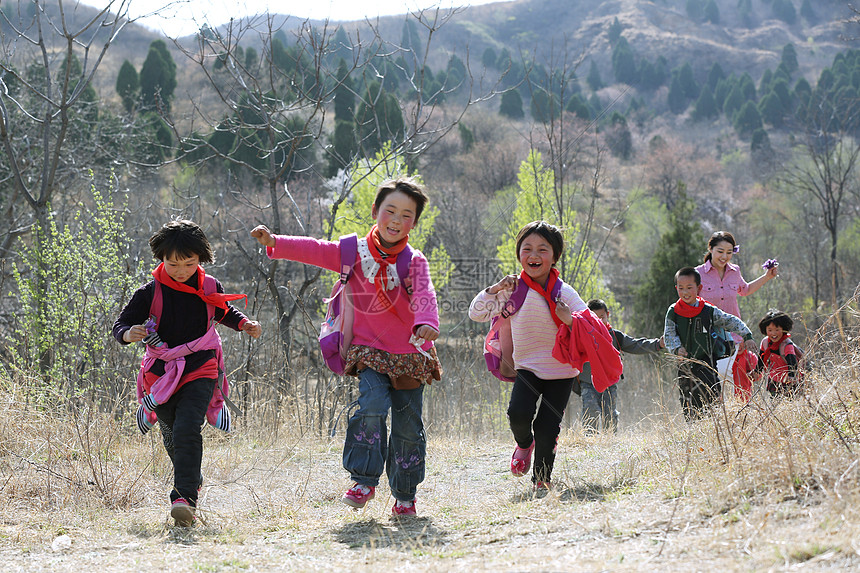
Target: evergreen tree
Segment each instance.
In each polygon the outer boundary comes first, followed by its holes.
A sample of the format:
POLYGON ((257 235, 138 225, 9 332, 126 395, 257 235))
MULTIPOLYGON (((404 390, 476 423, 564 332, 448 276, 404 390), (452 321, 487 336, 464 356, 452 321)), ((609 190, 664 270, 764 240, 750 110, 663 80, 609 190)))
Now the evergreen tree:
POLYGON ((623 27, 616 16, 613 21, 610 25, 607 34, 608 40, 611 45, 616 43, 619 39, 623 31, 623 27))
POLYGON ((568 101, 565 110, 574 114, 581 119, 588 121, 592 118, 591 111, 586 101, 584 101, 580 95, 573 95, 568 101))
POLYGON ((495 68, 497 64, 498 57, 495 50, 491 47, 487 47, 484 51, 482 55, 482 65, 488 69, 495 68))
POLYGON ((751 135, 755 130, 763 127, 761 116, 755 103, 747 100, 733 118, 733 126, 738 134, 743 137, 751 135))
POLYGON ((708 87, 713 91, 716 90, 718 82, 726 77, 723 69, 717 61, 711 67, 708 74, 707 83, 708 87))
POLYGON ((771 83, 771 93, 778 97, 782 106, 785 111, 792 109, 793 104, 792 95, 787 81, 781 78, 771 83))
POLYGON ((789 76, 795 73, 799 68, 796 50, 792 43, 788 43, 783 48, 781 56, 781 63, 789 76))
POLYGON ((163 105, 166 110, 170 111, 170 103, 177 84, 176 75, 176 65, 169 52, 166 43, 162 40, 155 40, 151 44, 146 58, 142 66, 139 78, 140 82, 141 104, 144 109, 156 110, 163 105))
POLYGON ((378 81, 374 81, 367 87, 366 96, 356 115, 356 127, 361 137, 362 147, 366 155, 377 152, 386 142, 400 138, 403 134, 405 124, 400 106, 395 96, 387 92, 378 81))
POLYGON ((784 121, 785 109, 779 97, 771 92, 761 99, 758 105, 758 109, 762 120, 766 123, 776 128, 782 127, 784 121))
POLYGON ((244 66, 247 71, 252 74, 256 73, 258 67, 260 62, 259 57, 257 50, 253 47, 248 47, 245 51, 244 66))
POLYGON ((713 96, 710 90, 706 87, 702 89, 700 95, 695 104, 692 117, 697 120, 705 120, 712 119, 718 116, 718 110, 713 96))
POLYGON ((707 0, 707 1, 704 7, 704 19, 705 21, 715 25, 720 25, 720 14, 718 6, 714 0, 707 0))
POLYGON ((608 147, 614 156, 624 160, 629 159, 632 155, 633 150, 632 137, 625 117, 620 113, 616 111, 612 115, 609 122, 610 126, 605 135, 608 147))
POLYGON ((604 106, 602 102, 597 93, 593 93, 588 102, 591 112, 591 117, 596 118, 600 117, 604 111, 604 106))
POLYGON ((795 24, 797 19, 797 13, 792 0, 773 0, 773 7, 772 7, 774 16, 790 25, 795 24))
POLYGON ((501 99, 499 113, 502 115, 512 119, 519 119, 524 117, 523 105, 523 101, 519 91, 514 88, 503 93, 501 99))
POLYGON ((634 85, 638 80, 635 59, 633 52, 625 38, 621 37, 613 50, 612 57, 612 64, 615 77, 618 82, 634 85))
POLYGON ((761 78, 759 84, 758 93, 765 94, 770 91, 770 84, 773 79, 773 73, 770 69, 766 69, 761 78))
POLYGON ((355 97, 352 80, 349 75, 349 71, 345 60, 341 59, 339 63, 336 77, 338 81, 338 85, 334 88, 334 105, 335 121, 341 121, 352 122, 354 111, 355 97))
POLYGON ((701 250, 705 240, 699 219, 695 214, 695 203, 687 197, 686 188, 683 182, 678 182, 678 198, 668 217, 669 229, 661 235, 659 248, 654 249, 654 255, 650 263, 648 272, 635 290, 634 307, 636 311, 634 321, 642 332, 655 332, 662 331, 668 307, 678 299, 674 284, 674 276, 678 269, 687 266, 697 266, 700 262, 701 250))
POLYGON ((587 76, 586 80, 589 86, 593 91, 597 91, 605 87, 601 78, 599 70, 595 61, 591 60, 590 68, 587 76))
POLYGON ((725 102, 734 87, 734 82, 733 78, 726 78, 718 81, 713 95, 717 108, 722 111, 724 108, 725 102))
POLYGON ((768 134, 764 129, 758 129, 753 132, 751 138, 750 149, 753 157, 763 158, 768 157, 773 155, 773 152, 768 134))
POLYGON ((735 113, 742 107, 747 100, 744 97, 739 85, 735 85, 731 90, 725 100, 722 107, 723 112, 728 120, 732 121, 735 113))
POLYGON ((687 99, 684 94, 678 74, 673 74, 673 78, 669 90, 667 98, 668 107, 671 112, 677 115, 683 113, 687 107, 687 99))
POLYGON ((117 93, 121 98, 123 105, 127 112, 131 113, 134 108, 138 98, 140 89, 139 77, 137 72, 133 65, 126 59, 123 63, 117 75, 117 80, 115 88, 117 93))
POLYGON ((755 101, 757 98, 757 91, 753 80, 749 73, 747 71, 739 78, 738 85, 745 99, 751 101, 755 101))
POLYGON ((413 18, 407 16, 402 27, 401 47, 406 53, 407 69, 407 73, 410 74, 415 70, 419 62, 423 60, 424 52, 421 39, 418 33, 417 27, 413 18))
POLYGON ((738 0, 737 8, 739 16, 744 25, 749 28, 753 26, 753 19, 752 0, 738 0))
POLYGON ((326 175, 332 177, 337 174, 339 170, 347 167, 358 150, 358 144, 355 137, 355 125, 352 121, 336 120, 334 131, 332 135, 330 155, 328 157, 328 161, 326 175))
POLYGON ((679 79, 684 96, 688 99, 694 99, 698 97, 701 89, 695 79, 691 65, 689 62, 685 62, 678 74, 679 79))
POLYGON ((803 0, 801 4, 800 14, 809 24, 813 24, 817 22, 817 17, 813 9, 812 4, 809 0, 803 0))
POLYGON ((543 123, 548 123, 559 116, 559 106, 558 101, 554 95, 540 88, 536 88, 532 93, 531 104, 531 113, 532 117, 536 122, 543 123))

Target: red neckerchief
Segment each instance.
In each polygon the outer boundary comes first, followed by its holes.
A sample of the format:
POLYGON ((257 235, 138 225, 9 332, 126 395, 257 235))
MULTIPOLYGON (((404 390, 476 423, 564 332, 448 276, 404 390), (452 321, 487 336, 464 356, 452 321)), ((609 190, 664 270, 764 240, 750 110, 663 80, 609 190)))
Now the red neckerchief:
POLYGON ((687 318, 692 318, 699 315, 704 308, 706 301, 701 297, 697 297, 698 306, 692 306, 680 299, 674 304, 674 310, 677 315, 687 318))
POLYGON ((375 223, 366 237, 368 243, 370 252, 374 259, 379 265, 379 269, 375 277, 374 285, 375 284, 377 299, 390 311, 397 315, 396 309, 386 293, 385 285, 388 275, 388 266, 396 264, 397 255, 404 250, 408 242, 408 235, 390 247, 386 247, 382 245, 381 238, 377 225, 375 223), (385 253, 387 257, 383 258, 381 253, 385 253))
POLYGON ((198 264, 197 271, 197 279, 198 288, 196 289, 186 284, 177 282, 169 276, 164 267, 163 261, 152 273, 156 281, 175 290, 186 293, 195 294, 205 302, 227 311, 227 302, 240 299, 245 298, 247 303, 247 296, 243 294, 238 294, 214 293, 210 295, 205 295, 203 287, 205 272, 198 264))
POLYGON ((767 348, 762 352, 762 363, 767 364, 772 354, 780 355, 779 351, 780 347, 784 341, 790 337, 789 333, 784 333, 782 337, 778 341, 768 344, 767 348))
POLYGON ((556 282, 559 278, 559 272, 556 268, 551 268, 548 278, 546 288, 543 287, 536 282, 523 270, 520 275, 520 279, 524 281, 528 286, 542 296, 546 300, 550 310, 550 315, 557 327, 562 324, 561 319, 557 316, 555 311, 557 303, 552 299, 550 295, 556 282))

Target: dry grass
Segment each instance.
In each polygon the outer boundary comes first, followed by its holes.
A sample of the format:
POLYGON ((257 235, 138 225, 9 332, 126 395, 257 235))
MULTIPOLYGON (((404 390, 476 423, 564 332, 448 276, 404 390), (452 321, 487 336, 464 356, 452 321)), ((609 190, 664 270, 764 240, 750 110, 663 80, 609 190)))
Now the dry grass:
MULTIPOLYGON (((699 424, 685 425, 667 404, 665 416, 651 416, 646 425, 632 424, 618 436, 585 437, 576 430, 565 430, 561 437, 555 475, 558 490, 541 499, 533 497, 527 480, 514 478, 505 470, 511 445, 508 437, 456 437, 429 432, 427 478, 419 489, 419 519, 391 520, 388 486, 362 511, 351 511, 338 500, 349 481, 340 464, 342 433, 332 440, 300 433, 287 421, 277 430, 245 420, 231 437, 206 430, 202 523, 189 531, 169 526, 166 497, 170 481, 169 465, 157 435, 139 436, 129 414, 118 419, 88 410, 86 405, 22 405, 21 382, 2 381, 0 432, 2 475, 0 547, 4 570, 126 570, 229 571, 234 570, 369 571, 383 569, 434 571, 463 570, 600 570, 843 570, 860 565, 860 457, 860 381, 852 366, 857 357, 827 365, 827 376, 815 375, 809 398, 775 403, 759 395, 746 407, 730 401, 699 424)), ((640 412, 641 404, 621 404, 631 412, 640 412)))

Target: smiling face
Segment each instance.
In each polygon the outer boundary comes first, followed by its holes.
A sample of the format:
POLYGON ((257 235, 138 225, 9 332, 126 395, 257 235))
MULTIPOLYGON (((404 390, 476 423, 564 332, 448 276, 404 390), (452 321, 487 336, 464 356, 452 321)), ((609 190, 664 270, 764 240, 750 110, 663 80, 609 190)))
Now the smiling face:
POLYGON ((372 209, 372 215, 376 221, 382 245, 386 247, 391 247, 396 243, 406 237, 415 224, 417 209, 417 202, 402 191, 395 191, 388 194, 377 209, 375 205, 372 209))
POLYGON ((197 273, 197 269, 200 259, 198 255, 193 255, 190 257, 184 257, 174 254, 169 257, 164 259, 164 268, 168 275, 177 282, 182 283, 188 280, 197 273))
POLYGON ((677 278, 676 283, 676 288, 679 298, 684 302, 691 305, 696 301, 698 295, 701 290, 702 286, 696 284, 695 277, 683 275, 677 278))
POLYGON ((732 259, 734 246, 729 241, 722 241, 709 248, 711 256, 711 262, 713 266, 719 270, 723 270, 732 259))
POLYGON ((596 313, 595 314, 604 324, 609 325, 609 312, 603 309, 599 309, 592 312, 596 313))
POLYGON ((784 332, 783 327, 779 326, 774 323, 771 323, 766 326, 766 334, 770 342, 775 342, 779 340, 783 336, 784 332))
POLYGON ((538 233, 533 233, 523 238, 519 252, 519 260, 527 275, 540 285, 545 286, 549 275, 555 261, 553 249, 549 242, 538 233))

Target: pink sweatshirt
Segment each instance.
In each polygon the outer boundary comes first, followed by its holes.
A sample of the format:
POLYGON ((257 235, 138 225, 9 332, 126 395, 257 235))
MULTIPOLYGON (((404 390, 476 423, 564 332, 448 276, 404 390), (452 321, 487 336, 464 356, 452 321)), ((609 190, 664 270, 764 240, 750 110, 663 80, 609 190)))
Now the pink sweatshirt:
MULTIPOLYGON (((727 263, 724 277, 720 278, 719 273, 710 260, 694 268, 700 273, 702 286, 701 297, 721 310, 740 318, 740 313, 738 301, 738 296, 747 296, 749 292, 749 285, 742 277, 739 266, 732 263, 727 263)), ((743 340, 739 335, 732 334, 737 344, 743 340)))
MULTIPOLYGON (((428 325, 439 331, 439 321, 436 295, 431 279, 427 260, 420 251, 414 249, 409 271, 413 291, 410 297, 402 285, 386 292, 398 313, 391 312, 381 307, 377 300, 376 286, 364 276, 358 256, 350 282, 355 314, 352 344, 372 347, 394 354, 406 354, 417 353, 417 349, 408 340, 419 325, 428 325)), ((275 247, 267 247, 267 255, 273 259, 286 259, 340 272, 340 243, 307 237, 275 235, 275 247)), ((424 351, 429 349, 433 343, 428 341, 423 346, 424 351)))

